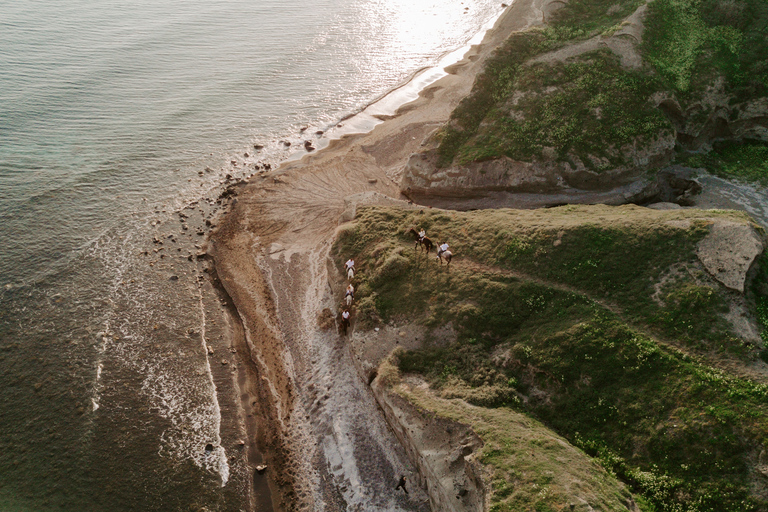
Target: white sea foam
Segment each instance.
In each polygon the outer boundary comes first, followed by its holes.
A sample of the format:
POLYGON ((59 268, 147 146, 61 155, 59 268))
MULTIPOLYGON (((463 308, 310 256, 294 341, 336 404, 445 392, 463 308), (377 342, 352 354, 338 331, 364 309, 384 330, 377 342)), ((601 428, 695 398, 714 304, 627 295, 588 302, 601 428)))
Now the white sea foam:
MULTIPOLYGON (((188 327, 200 324, 196 305, 177 300, 187 292, 168 285, 169 273, 148 267, 151 238, 179 226, 176 212, 195 202, 214 202, 226 173, 236 178, 255 172, 255 163, 280 161, 292 153, 280 140, 290 141, 293 149, 311 139, 317 147, 343 132, 316 135, 337 125, 339 119, 361 110, 422 68, 431 68, 447 49, 459 47, 501 9, 498 0, 447 0, 438 5, 432 0, 345 0, 301 3, 286 11, 279 0, 217 2, 189 1, 182 10, 163 2, 0 2, 5 29, 0 32, 0 94, 5 108, 0 138, 0 182, 7 193, 0 195, 0 245, 5 251, 0 263, 3 297, 15 297, 20 324, 37 325, 40 308, 20 290, 42 283, 64 299, 54 309, 71 315, 78 327, 46 326, 45 335, 72 338, 58 344, 73 354, 61 371, 72 372, 74 398, 90 411, 82 416, 83 429, 61 430, 70 446, 87 446, 87 442, 125 443, 156 441, 156 452, 173 461, 191 460, 225 485, 234 473, 220 440, 221 414, 209 363, 196 338, 184 339, 188 327), (109 428, 124 421, 125 433, 109 428)), ((426 72, 378 103, 379 109, 393 106, 436 77, 426 72)), ((0 415, 11 412, 23 421, 33 420, 40 411, 26 411, 27 404, 5 401, 0 415)), ((131 463, 146 465, 136 478, 155 478, 156 457, 131 463)), ((151 488, 138 481, 110 481, 111 486, 131 489, 151 488)), ((380 109, 359 115, 375 124, 380 109)), ((178 287, 191 286, 178 269, 178 287)), ((19 339, 22 345, 36 341, 33 328, 28 339, 19 339)), ((348 119, 340 124, 354 128, 357 122, 348 119)), ((185 249, 202 239, 192 237, 185 249)))

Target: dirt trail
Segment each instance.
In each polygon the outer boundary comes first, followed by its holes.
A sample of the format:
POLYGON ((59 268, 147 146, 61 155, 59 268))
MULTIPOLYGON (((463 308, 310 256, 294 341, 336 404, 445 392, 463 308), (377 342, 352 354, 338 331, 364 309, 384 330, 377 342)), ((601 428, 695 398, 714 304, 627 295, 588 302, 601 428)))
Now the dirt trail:
POLYGON ((328 281, 339 276, 329 276, 328 254, 335 230, 341 221, 350 219, 357 202, 387 202, 399 197, 397 178, 408 158, 445 121, 461 99, 469 93, 475 77, 489 53, 512 32, 541 22, 543 6, 550 0, 517 0, 504 14, 479 46, 473 46, 464 59, 447 70, 450 74, 426 89, 420 98, 402 108, 397 115, 367 134, 351 136, 332 143, 327 149, 255 178, 237 189, 228 211, 210 237, 207 252, 214 260, 218 277, 243 319, 243 346, 247 346, 259 377, 260 391, 240 390, 253 395, 251 416, 263 417, 269 426, 262 442, 267 446, 268 474, 278 510, 429 510, 426 494, 412 487, 409 495, 395 488, 400 477, 416 471, 387 425, 367 385, 356 371, 346 341, 333 331, 322 331, 317 317, 324 308, 336 309, 328 281))

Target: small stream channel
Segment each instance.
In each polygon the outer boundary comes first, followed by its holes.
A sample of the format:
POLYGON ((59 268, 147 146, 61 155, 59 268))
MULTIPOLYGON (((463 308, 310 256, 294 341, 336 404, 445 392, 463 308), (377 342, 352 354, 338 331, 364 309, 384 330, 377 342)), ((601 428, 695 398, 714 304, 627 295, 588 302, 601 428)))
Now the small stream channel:
POLYGON ((724 179, 707 173, 704 173, 697 177, 697 181, 701 184, 703 189, 701 194, 695 197, 695 206, 704 209, 731 209, 744 211, 751 215, 757 223, 768 230, 768 190, 758 185, 748 184, 724 179))

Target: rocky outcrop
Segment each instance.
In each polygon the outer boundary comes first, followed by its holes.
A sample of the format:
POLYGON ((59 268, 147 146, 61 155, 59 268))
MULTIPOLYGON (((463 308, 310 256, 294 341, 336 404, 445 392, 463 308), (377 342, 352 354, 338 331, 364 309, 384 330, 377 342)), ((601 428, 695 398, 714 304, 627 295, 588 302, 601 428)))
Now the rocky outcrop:
MULTIPOLYGON (((638 167, 623 167, 599 173, 588 169, 581 165, 574 167, 564 162, 519 162, 506 157, 462 166, 454 166, 444 169, 438 168, 436 149, 411 155, 406 166, 401 183, 401 192, 414 202, 437 207, 450 206, 454 209, 469 209, 497 207, 533 208, 569 204, 590 204, 599 203, 613 205, 632 203, 642 205, 657 202, 670 202, 688 206, 693 204, 692 197, 701 191, 701 186, 695 181, 695 170, 673 165, 652 176, 638 167)), ((637 157, 654 168, 667 162, 666 152, 671 150, 672 141, 660 142, 661 151, 651 154, 648 148, 637 157)))
POLYGON ((715 279, 728 288, 743 293, 748 274, 757 257, 761 255, 765 246, 763 237, 759 235, 752 226, 742 223, 723 221, 717 221, 711 226, 709 234, 697 245, 697 256, 705 268, 715 279))
POLYGON ((486 510, 486 490, 482 477, 482 467, 475 457, 476 452, 484 443, 470 427, 418 409, 411 403, 391 391, 376 378, 372 383, 371 388, 389 423, 411 459, 419 468, 418 484, 427 490, 432 510, 444 512, 481 512, 486 510))
POLYGON ((763 97, 741 102, 735 102, 733 96, 725 92, 722 79, 715 82, 698 101, 682 106, 673 95, 658 94, 654 99, 659 109, 663 111, 675 129, 677 142, 682 149, 699 152, 711 150, 713 142, 728 140, 742 140, 747 139, 768 141, 768 98, 763 97))

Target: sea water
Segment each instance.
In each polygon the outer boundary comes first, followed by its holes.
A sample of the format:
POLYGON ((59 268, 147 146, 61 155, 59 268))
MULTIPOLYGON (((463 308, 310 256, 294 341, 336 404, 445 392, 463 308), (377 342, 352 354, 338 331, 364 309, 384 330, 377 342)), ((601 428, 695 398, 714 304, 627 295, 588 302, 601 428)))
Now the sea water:
POLYGON ((224 320, 205 315, 205 300, 201 264, 195 259, 227 176, 245 177, 267 162, 273 165, 288 157, 307 139, 319 148, 339 129, 338 122, 362 109, 468 41, 503 9, 498 0, 131 0, 0 0, 0 511, 238 510, 245 507, 248 470, 223 448, 220 429, 237 397, 219 396, 206 350, 206 326, 224 320))

